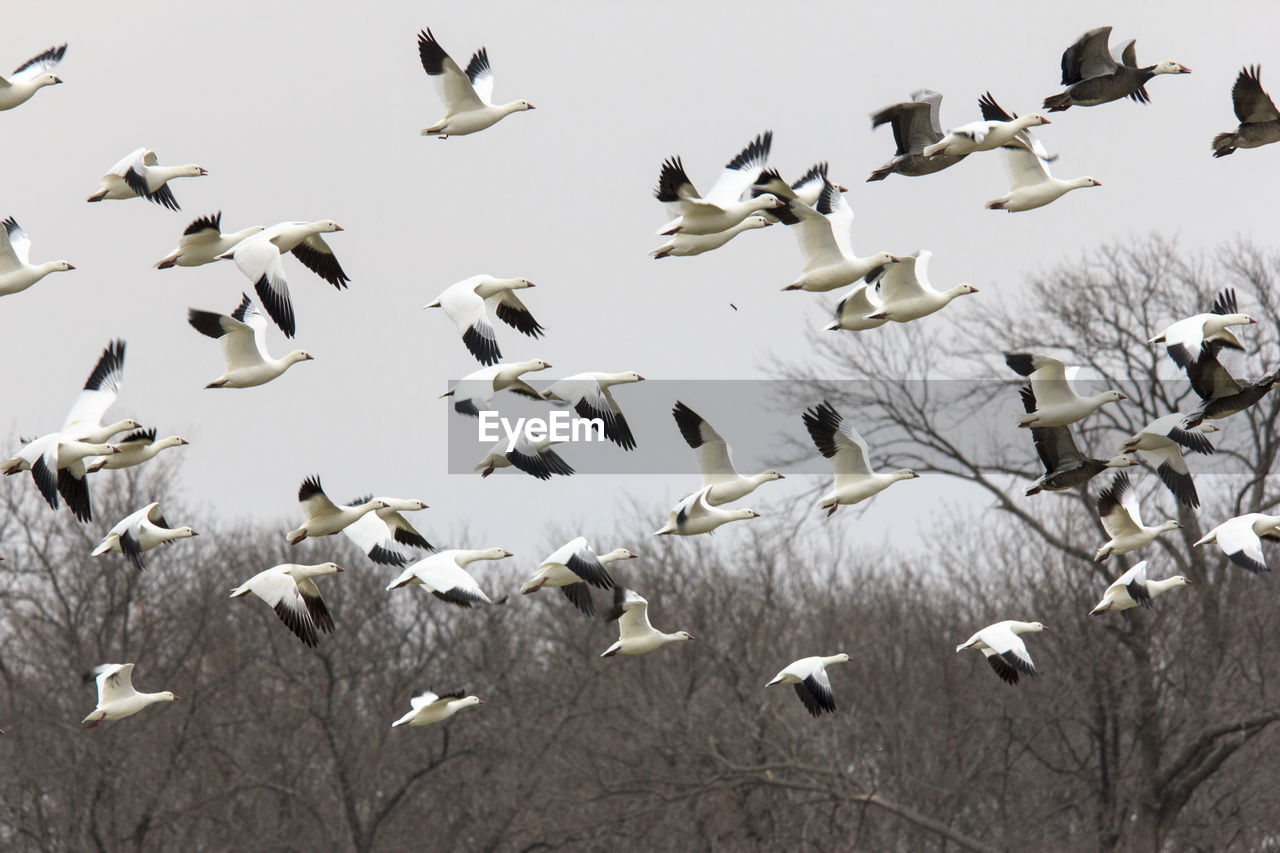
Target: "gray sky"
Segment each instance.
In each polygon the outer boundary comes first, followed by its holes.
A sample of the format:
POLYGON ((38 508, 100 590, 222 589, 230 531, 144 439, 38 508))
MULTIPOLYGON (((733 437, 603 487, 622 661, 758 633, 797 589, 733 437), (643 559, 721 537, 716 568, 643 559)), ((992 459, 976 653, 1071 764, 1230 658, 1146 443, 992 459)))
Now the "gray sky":
MULTIPOLYGON (((974 16, 966 4, 917 3, 911 35, 889 5, 864 3, 449 4, 223 2, 218 5, 91 1, 8 8, 1 65, 9 69, 52 44, 70 42, 59 85, 0 117, 1 215, 14 215, 33 237, 33 262, 65 258, 78 267, 3 301, 0 433, 54 430, 108 339, 129 341, 125 385, 114 415, 184 435, 183 478, 189 497, 224 517, 275 517, 282 532, 297 521, 296 489, 303 476, 318 472, 335 500, 366 492, 421 498, 433 506, 418 519, 430 538, 469 525, 473 542, 541 556, 549 526, 609 527, 628 493, 653 506, 653 528, 697 476, 532 478, 448 475, 443 441, 449 409, 436 395, 477 366, 442 313, 419 310, 449 284, 475 273, 527 277, 538 284, 525 301, 549 333, 535 342, 504 326, 498 334, 506 360, 542 358, 555 365, 539 379, 588 370, 637 371, 652 379, 756 378, 804 352, 807 329, 827 323, 827 298, 779 291, 801 268, 794 237, 783 227, 747 234, 717 252, 691 259, 649 260, 665 210, 650 196, 662 158, 678 153, 701 188, 758 130, 774 130, 772 163, 791 179, 816 160, 828 159, 857 213, 853 241, 858 252, 933 250, 932 279, 941 289, 968 280, 982 292, 925 321, 945 330, 988 303, 1017 294, 1025 277, 1080 255, 1099 242, 1162 230, 1199 249, 1241 233, 1266 241, 1280 166, 1280 146, 1212 160, 1209 139, 1235 126, 1228 93, 1241 64, 1262 62, 1264 84, 1280 96, 1276 6, 1264 3, 1072 4, 1035 17, 1010 4, 1008 13, 974 16), (862 183, 893 151, 890 129, 870 130, 867 114, 924 86, 942 91, 944 127, 977 119, 976 97, 989 88, 1006 109, 1027 113, 1058 90, 1060 52, 1084 30, 1105 24, 1122 40, 1137 36, 1139 62, 1178 59, 1195 73, 1152 81, 1150 106, 1124 102, 1059 114, 1040 132, 1058 177, 1094 176, 1105 186, 1072 194, 1044 209, 1012 215, 982 209, 1008 188, 998 155, 979 155, 939 175, 862 183), (223 372, 219 348, 185 324, 187 306, 229 311, 249 286, 231 264, 153 271, 192 218, 221 209, 225 230, 291 219, 333 218, 347 229, 329 240, 353 283, 341 294, 289 258, 285 263, 297 315, 296 345, 271 330, 268 347, 277 355, 298 346, 317 357, 261 389, 206 392, 203 385, 223 372), (418 61, 414 34, 426 25, 459 62, 486 44, 496 75, 495 101, 526 99, 538 106, 478 135, 439 141, 417 135, 444 112, 418 61), (166 164, 200 163, 210 177, 173 182, 178 214, 139 200, 85 204, 100 175, 130 150, 146 145, 166 164)), ((866 530, 918 508, 919 494, 887 492, 861 520, 866 530)), ((733 439, 731 410, 687 401, 733 439)), ((788 492, 771 486, 746 502, 765 512, 788 492)))

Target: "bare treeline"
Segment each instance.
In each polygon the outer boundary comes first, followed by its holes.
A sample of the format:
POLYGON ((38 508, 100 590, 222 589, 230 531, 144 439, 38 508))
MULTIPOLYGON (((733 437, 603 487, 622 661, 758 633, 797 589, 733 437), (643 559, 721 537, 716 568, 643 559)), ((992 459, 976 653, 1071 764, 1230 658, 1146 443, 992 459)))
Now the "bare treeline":
MULTIPOLYGON (((910 426, 921 440, 889 449, 890 458, 970 480, 976 499, 919 522, 925 546, 893 554, 863 548, 857 515, 824 520, 805 506, 798 529, 780 511, 711 539, 668 542, 645 535, 646 521, 588 534, 599 547, 629 547, 643 556, 613 572, 645 593, 658 628, 687 630, 698 639, 637 658, 599 659, 616 629, 582 616, 551 589, 526 598, 514 593, 548 549, 476 573, 502 604, 461 611, 415 589, 385 592, 393 572, 374 566, 339 537, 288 549, 279 530, 196 523, 202 537, 156 551, 140 574, 116 554, 89 558, 100 530, 49 512, 17 477, 0 489, 0 795, 0 848, 18 850, 813 850, 1193 850, 1274 848, 1280 787, 1280 620, 1271 579, 1252 577, 1190 543, 1226 516, 1275 506, 1280 490, 1268 477, 1219 474, 1199 483, 1204 506, 1147 550, 1154 575, 1186 574, 1196 585, 1158 599, 1153 610, 1086 616, 1125 561, 1091 562, 1101 533, 1084 494, 1021 496, 1036 460, 1024 433, 972 450, 946 446, 953 401, 903 398, 921 385, 865 382, 866 400, 833 385, 832 401, 866 429, 910 426), (338 629, 310 651, 259 602, 226 599, 234 585, 275 562, 333 559, 349 568, 323 585, 338 629), (953 648, 979 627, 1002 618, 1038 619, 1051 627, 1031 647, 1042 674, 1013 689, 998 681, 977 654, 956 655, 953 648), (96 698, 78 676, 95 663, 135 661, 138 689, 175 691, 182 700, 88 732, 78 725, 96 698), (793 658, 841 651, 853 660, 831 670, 838 712, 813 720, 788 688, 762 686, 793 658), (414 693, 462 686, 487 701, 439 726, 390 729, 414 693)), ((1119 383, 1168 372, 1146 337, 1163 321, 1202 309, 1218 287, 1233 284, 1259 322, 1233 366, 1253 379, 1280 353, 1275 261, 1239 246, 1213 265, 1190 265, 1157 240, 1135 249, 1109 250, 1032 286, 1026 300, 965 344, 1000 373, 999 351, 1079 343, 1075 355, 1119 383)), ((921 339, 901 364, 908 328, 829 338, 833 364, 878 364, 878 376, 904 375, 946 352, 921 339)), ((192 519, 166 471, 115 472, 94 491, 103 523, 158 497, 173 517, 192 519)), ((1223 423, 1222 445, 1255 471, 1267 473, 1280 449, 1280 397, 1223 423)), ((1093 421, 1083 439, 1097 455, 1143 423, 1172 401, 1137 397, 1093 421)), ((1176 512, 1152 475, 1143 475, 1144 506, 1176 512)))

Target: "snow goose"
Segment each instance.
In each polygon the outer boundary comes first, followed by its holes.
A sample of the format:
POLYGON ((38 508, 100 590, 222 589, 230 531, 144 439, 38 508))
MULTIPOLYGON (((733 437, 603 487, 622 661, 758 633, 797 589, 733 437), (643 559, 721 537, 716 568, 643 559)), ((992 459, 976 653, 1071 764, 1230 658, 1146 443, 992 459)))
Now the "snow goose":
POLYGON ((1151 78, 1159 74, 1190 74, 1191 70, 1178 62, 1164 61, 1152 66, 1136 67, 1135 39, 1127 42, 1116 55, 1107 49, 1113 27, 1103 26, 1086 32, 1063 53, 1061 62, 1062 84, 1069 87, 1065 92, 1045 98, 1042 106, 1050 111, 1062 111, 1074 106, 1093 106, 1128 97, 1142 104, 1150 100, 1144 86, 1151 78))
MULTIPOLYGON (((400 513, 427 509, 428 505, 419 500, 380 497, 376 500, 386 507, 364 515, 343 529, 343 533, 375 563, 401 567, 411 561, 403 551, 401 545, 433 552, 434 548, 400 513)), ((371 496, 363 496, 350 502, 347 507, 358 507, 375 499, 371 496)))
POLYGON ((566 442, 550 437, 531 441, 524 432, 517 437, 514 447, 508 450, 508 440, 500 439, 473 469, 481 472, 481 476, 486 478, 499 468, 513 467, 538 479, 549 480, 553 475, 570 476, 575 471, 552 447, 566 442))
POLYGON ((525 373, 544 370, 552 367, 551 363, 536 359, 527 361, 492 365, 482 368, 463 377, 453 388, 441 395, 441 398, 452 397, 454 410, 463 415, 479 417, 481 409, 490 410, 496 393, 505 390, 535 400, 542 400, 541 394, 520 377, 525 373))
POLYGON ((780 671, 774 679, 767 683, 765 687, 785 683, 793 683, 795 691, 809 713, 816 718, 825 713, 835 712, 836 707, 829 677, 826 670, 827 666, 838 663, 848 662, 851 658, 845 652, 830 656, 816 656, 803 658, 793 662, 780 671))
POLYGON ((864 331, 880 327, 887 323, 888 319, 869 319, 869 316, 878 313, 883 307, 873 285, 860 284, 835 306, 836 320, 825 327, 826 330, 864 331))
POLYGON ((1186 429, 1199 427, 1205 419, 1222 419, 1238 413, 1258 403, 1271 389, 1280 375, 1274 371, 1263 376, 1255 381, 1242 383, 1231 375, 1216 357, 1218 346, 1211 344, 1202 351, 1200 358, 1187 366, 1186 370, 1193 389, 1202 399, 1198 407, 1188 414, 1182 426, 1186 429))
POLYGON ((614 581, 605 568, 606 563, 637 558, 636 554, 620 547, 603 555, 596 555, 585 537, 578 537, 564 545, 545 558, 534 575, 521 586, 521 594, 533 594, 545 586, 558 588, 575 607, 588 616, 595 616, 595 609, 588 585, 603 589, 615 587, 614 581))
POLYGON ((783 474, 771 469, 749 477, 740 475, 733 466, 731 449, 717 431, 699 415, 682 402, 676 401, 671 413, 687 445, 695 451, 702 479, 702 487, 707 488, 706 503, 713 506, 734 502, 750 494, 763 483, 783 479, 783 474))
POLYGON ((1144 560, 1134 565, 1108 586, 1101 601, 1090 611, 1090 615, 1100 615, 1105 612, 1131 609, 1140 605, 1146 608, 1152 607, 1153 598, 1175 588, 1191 584, 1190 580, 1183 576, 1176 576, 1161 580, 1149 580, 1147 574, 1148 563, 1144 560))
POLYGON ((62 432, 72 439, 101 444, 122 431, 140 429, 142 425, 132 419, 123 419, 104 426, 102 421, 106 413, 117 400, 122 381, 126 346, 125 341, 117 339, 106 346, 65 418, 62 432))
POLYGON ((1213 157, 1217 158, 1229 155, 1239 148, 1254 148, 1280 141, 1280 114, 1271 98, 1263 89, 1260 82, 1260 67, 1256 65, 1241 69, 1232 90, 1233 109, 1239 121, 1236 131, 1216 134, 1212 142, 1213 157))
POLYGON ((768 227, 773 223, 763 215, 755 214, 747 217, 737 224, 723 231, 706 235, 700 235, 677 233, 667 242, 650 252, 651 257, 658 259, 669 257, 683 257, 699 255, 720 248, 739 234, 745 231, 768 227))
POLYGON ((1105 531, 1112 538, 1095 553, 1095 562, 1101 562, 1113 554, 1125 554, 1148 545, 1159 533, 1181 528, 1181 524, 1175 520, 1168 520, 1154 527, 1143 526, 1138 498, 1127 472, 1118 472, 1111 485, 1101 492, 1098 502, 1098 513, 1105 531))
POLYGON ((1149 340, 1149 343, 1164 343, 1170 357, 1179 367, 1190 370, 1192 365, 1211 349, 1215 354, 1218 349, 1228 348, 1242 351, 1246 349, 1229 327, 1235 325, 1254 325, 1257 321, 1247 314, 1239 313, 1235 290, 1228 287, 1218 294, 1209 312, 1199 314, 1177 321, 1149 340))
POLYGON ((420 60, 425 72, 435 83, 446 108, 445 118, 420 132, 420 136, 434 135, 442 139, 471 134, 487 129, 512 113, 535 109, 527 100, 518 100, 500 106, 491 102, 495 79, 485 47, 481 47, 471 58, 464 72, 444 50, 429 30, 418 33, 418 47, 420 60))
POLYGON ((634 450, 636 442, 624 415, 609 389, 615 385, 644 381, 644 377, 635 372, 611 373, 585 372, 558 379, 542 395, 544 399, 566 403, 572 406, 580 417, 587 420, 598 420, 602 422, 605 437, 625 450, 634 450))
POLYGON ((784 287, 784 291, 800 290, 824 292, 851 284, 865 277, 869 281, 882 273, 887 265, 899 263, 899 258, 887 252, 878 252, 866 258, 858 258, 853 252, 850 239, 850 229, 855 215, 840 188, 828 181, 824 185, 816 206, 811 207, 798 199, 790 201, 787 209, 799 220, 795 230, 804 261, 803 271, 797 279, 784 287))
POLYGON ((1215 542, 1231 562, 1252 573, 1269 572, 1261 546, 1261 539, 1280 540, 1280 516, 1273 516, 1260 513, 1250 513, 1229 519, 1206 533, 1194 546, 1199 547, 1215 542))
MULTIPOLYGON (((829 164, 824 161, 813 165, 796 181, 788 185, 776 169, 764 169, 751 187, 752 195, 760 195, 770 193, 785 201, 796 199, 810 206, 816 205, 826 184, 832 182, 828 180, 829 164)), ((847 192, 849 188, 835 183, 837 190, 842 193, 847 192)), ((778 212, 774 211, 766 215, 776 217, 778 212)))
POLYGON ((159 166, 156 154, 149 149, 139 148, 118 162, 101 180, 99 190, 88 198, 88 202, 129 199, 140 196, 171 210, 179 210, 180 206, 166 182, 177 178, 203 176, 208 174, 207 170, 195 164, 176 166, 159 166))
POLYGON ((0 75, 0 111, 5 111, 20 105, 28 100, 41 88, 64 82, 52 73, 52 69, 64 58, 67 47, 65 43, 59 46, 50 48, 26 61, 6 78, 0 75))
POLYGON ((85 458, 120 453, 119 449, 111 445, 74 440, 65 432, 49 434, 30 440, 11 458, 0 463, 6 476, 29 470, 41 495, 55 511, 59 506, 58 495, 62 494, 76 518, 82 522, 92 521, 92 512, 88 489, 84 479, 86 472, 85 458))
POLYGON ((30 238, 12 216, 0 223, 6 232, 0 238, 0 297, 24 291, 52 272, 74 270, 74 266, 64 260, 53 261, 36 264, 29 264, 29 257, 31 242, 30 238))
POLYGON ((436 597, 446 602, 469 609, 475 604, 494 604, 465 568, 470 563, 482 560, 498 560, 512 556, 511 552, 498 548, 481 550, 445 550, 431 555, 407 567, 386 589, 391 590, 410 585, 424 585, 436 597))
POLYGON ((193 220, 184 231, 177 247, 153 266, 158 269, 168 269, 176 266, 187 267, 201 266, 218 260, 220 256, 231 250, 244 239, 265 230, 265 226, 253 226, 234 232, 223 234, 220 230, 222 212, 218 210, 216 214, 204 216, 193 220))
POLYGON ((323 490, 319 477, 314 475, 303 480, 298 493, 298 499, 307 518, 303 525, 287 534, 290 545, 296 545, 304 539, 336 534, 369 512, 388 508, 385 503, 377 499, 371 499, 357 506, 339 507, 330 500, 323 490))
POLYGON ((230 598, 242 597, 251 593, 272 607, 285 626, 307 646, 313 648, 318 645, 318 632, 332 633, 335 627, 332 617, 313 578, 343 572, 342 568, 332 561, 317 565, 283 564, 262 571, 231 591, 230 598))
POLYGON ((786 202, 769 192, 743 199, 763 170, 771 149, 772 131, 764 131, 727 163, 720 176, 705 197, 701 196, 688 177, 680 157, 671 157, 663 162, 654 196, 669 208, 674 217, 657 232, 661 237, 676 234, 709 235, 719 233, 736 225, 749 215, 762 211, 785 207, 786 202))
POLYGON ((1065 426, 1083 419, 1105 404, 1128 399, 1125 395, 1113 389, 1090 397, 1079 397, 1070 382, 1077 369, 1068 369, 1062 361, 1041 354, 1025 353, 1005 353, 1006 364, 1016 372, 1030 379, 1030 385, 1037 409, 1018 417, 1017 427, 1054 427, 1065 426))
POLYGON ((485 703, 475 695, 465 695, 465 691, 459 690, 441 695, 428 691, 411 699, 411 711, 391 724, 393 728, 404 725, 415 726, 424 726, 439 722, 449 718, 463 708, 485 703))
POLYGON ((104 469, 116 470, 139 465, 153 458, 165 449, 189 445, 188 441, 176 435, 158 439, 156 428, 137 430, 112 443, 118 452, 107 456, 88 464, 86 469, 90 474, 104 469))
POLYGON ((629 655, 638 655, 651 652, 669 643, 695 639, 685 631, 666 633, 654 629, 649 620, 647 612, 648 604, 647 600, 632 590, 615 585, 614 590, 614 606, 604 617, 606 621, 618 620, 620 639, 610 646, 600 657, 610 657, 618 654, 629 655))
POLYGON ((297 349, 278 359, 270 356, 266 348, 266 320, 249 297, 242 293, 242 301, 232 314, 228 315, 192 308, 188 310, 188 323, 202 334, 220 341, 225 365, 224 375, 207 384, 204 388, 245 388, 259 386, 276 379, 294 364, 314 358, 309 353, 297 349))
MULTIPOLYGON (((1096 475, 1109 468, 1124 468, 1139 465, 1138 461, 1128 456, 1118 455, 1108 460, 1085 457, 1079 450, 1068 426, 1031 427, 1032 440, 1046 472, 1028 488, 1025 494, 1030 497, 1043 491, 1062 491, 1085 485, 1096 475)), ((1036 398, 1029 384, 1019 390, 1027 414, 1035 413, 1036 408, 1036 398)))
POLYGON ((917 473, 909 469, 901 469, 884 474, 876 473, 870 465, 868 445, 852 425, 836 411, 825 399, 821 404, 804 412, 802 419, 817 449, 830 461, 835 473, 833 489, 821 498, 818 505, 826 510, 829 517, 842 505, 853 505, 871 497, 887 488, 895 482, 920 477, 917 473))
POLYGON ((1057 179, 1051 175, 1047 161, 1041 154, 1017 142, 1003 147, 1005 165, 1010 177, 1011 189, 1007 194, 986 203, 986 209, 1019 212, 1035 209, 1049 204, 1074 189, 1102 186, 1100 182, 1091 177, 1081 177, 1068 180, 1057 179))
POLYGON ((689 536, 712 532, 717 528, 729 522, 760 517, 759 513, 749 509, 724 510, 710 504, 706 498, 715 486, 705 486, 682 499, 670 512, 666 524, 661 528, 654 531, 653 535, 671 535, 689 536))
POLYGON ((1002 680, 1011 685, 1019 684, 1019 673, 1034 677, 1038 673, 1024 642, 1019 635, 1047 630, 1043 623, 1008 620, 993 624, 979 631, 965 642, 956 647, 956 652, 971 648, 982 651, 991 667, 1002 680))
POLYGON ((927 275, 928 265, 933 253, 928 250, 920 250, 913 255, 901 258, 898 262, 883 267, 874 280, 878 297, 882 303, 879 309, 865 318, 873 320, 886 319, 894 322, 905 323, 928 315, 942 309, 957 297, 979 292, 978 288, 966 283, 959 284, 945 291, 938 291, 930 285, 927 275))
POLYGON ((1185 417, 1182 413, 1174 413, 1154 420, 1138 433, 1125 441, 1121 446, 1121 452, 1127 453, 1139 451, 1158 461, 1157 473, 1173 495, 1182 503, 1191 507, 1199 507, 1199 502, 1194 483, 1182 453, 1182 447, 1208 456, 1214 452, 1214 447, 1205 436, 1203 430, 1183 428, 1185 417))
POLYGON ((1029 128, 1051 123, 1047 117, 1039 113, 1033 113, 1019 117, 1007 113, 1001 108, 988 90, 979 100, 979 105, 983 112, 984 120, 967 123, 951 130, 938 142, 924 148, 922 152, 927 158, 945 154, 966 155, 977 152, 994 150, 1019 140, 1030 146, 1029 128))
POLYGON ((321 235, 345 230, 331 219, 311 222, 283 222, 264 229, 238 242, 232 249, 216 257, 233 260, 240 271, 253 285, 268 314, 286 336, 292 338, 297 330, 282 258, 290 252, 307 268, 339 290, 346 288, 349 279, 331 248, 321 235))
POLYGON ((96 682, 98 695, 97 707, 81 722, 87 728, 97 728, 104 720, 117 720, 134 715, 150 705, 161 702, 171 702, 180 698, 169 691, 154 693, 142 693, 135 690, 131 682, 131 676, 135 665, 131 663, 120 664, 103 664, 95 667, 83 677, 86 683, 96 682))
POLYGON ((99 556, 110 551, 121 553, 138 571, 145 569, 142 553, 178 539, 195 537, 199 534, 190 527, 170 528, 162 513, 159 502, 153 502, 127 516, 115 525, 97 547, 91 552, 91 556, 99 556))
POLYGON ((486 365, 496 364, 501 358, 494 327, 494 317, 528 336, 536 338, 543 335, 544 329, 535 319, 514 291, 536 286, 525 278, 500 279, 482 274, 460 281, 446 288, 435 301, 423 308, 442 308, 445 314, 457 327, 467 348, 480 363, 486 365))
POLYGON ((943 136, 939 118, 942 93, 922 88, 912 93, 912 100, 891 105, 871 115, 873 129, 887 123, 892 126, 896 147, 895 156, 887 163, 873 172, 867 181, 879 181, 894 173, 913 177, 935 173, 959 162, 967 155, 946 153, 931 157, 923 155, 924 148, 941 140, 943 136))

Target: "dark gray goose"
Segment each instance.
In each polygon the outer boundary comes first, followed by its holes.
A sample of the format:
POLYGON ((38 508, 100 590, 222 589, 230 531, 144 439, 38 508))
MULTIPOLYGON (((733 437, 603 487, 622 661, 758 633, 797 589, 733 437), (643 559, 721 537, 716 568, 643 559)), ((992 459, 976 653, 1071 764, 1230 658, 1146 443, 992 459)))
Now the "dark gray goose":
POLYGON ((1189 413, 1183 422, 1181 427, 1188 429, 1199 426, 1206 419, 1223 419, 1243 411, 1259 402, 1271 389, 1280 375, 1277 371, 1270 372, 1253 382, 1242 383, 1231 375, 1218 359, 1217 354, 1225 345, 1218 342, 1210 342, 1204 348, 1199 359, 1186 365, 1186 371, 1193 389, 1202 399, 1200 405, 1189 413))
POLYGON ((1271 98, 1262 88, 1260 81, 1260 67, 1256 65, 1241 70, 1231 91, 1234 111, 1240 123, 1234 132, 1217 133, 1212 142, 1213 156, 1217 158, 1229 155, 1239 148, 1253 148, 1280 141, 1280 114, 1271 98))
MULTIPOLYGON (((1125 468, 1138 465, 1139 461, 1124 455, 1118 455, 1109 460, 1103 460, 1086 457, 1079 451, 1068 426, 1053 427, 1033 427, 1031 431, 1036 450, 1045 468, 1045 473, 1028 488, 1025 494, 1030 497, 1043 491, 1064 491, 1085 484, 1095 476, 1108 468, 1125 468)), ((1026 413, 1036 412, 1036 399, 1030 385, 1025 385, 1019 390, 1026 413)))
POLYGON ((1128 97, 1140 103, 1150 102, 1144 85, 1157 74, 1189 74, 1192 69, 1169 59, 1150 66, 1138 67, 1136 61, 1135 40, 1130 40, 1117 52, 1109 51, 1108 44, 1112 27, 1107 26, 1089 30, 1064 52, 1061 60, 1062 84, 1068 86, 1066 91, 1046 98, 1042 106, 1050 111, 1062 111, 1074 106, 1094 106, 1128 97))
POLYGON ((934 173, 960 162, 966 155, 939 154, 928 158, 922 153, 924 148, 940 141, 943 137, 939 118, 942 93, 922 88, 912 93, 912 100, 891 105, 871 115, 873 129, 887 123, 891 123, 897 148, 894 157, 887 163, 873 172, 867 181, 879 181, 894 173, 912 177, 934 173))

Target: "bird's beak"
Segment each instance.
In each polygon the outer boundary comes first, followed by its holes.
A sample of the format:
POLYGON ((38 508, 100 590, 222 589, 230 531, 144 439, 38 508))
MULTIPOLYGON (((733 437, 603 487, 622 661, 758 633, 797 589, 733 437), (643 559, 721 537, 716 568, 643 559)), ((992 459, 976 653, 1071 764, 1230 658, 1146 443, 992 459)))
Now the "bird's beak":
POLYGON ((838 192, 845 193, 849 191, 847 187, 842 185, 837 185, 838 192))
POLYGON ((207 169, 201 167, 199 170, 199 175, 201 176, 205 176, 209 174, 208 170, 205 170, 207 169))
POLYGON ((76 268, 73 264, 68 264, 67 267, 68 270, 72 270, 76 269, 76 268))
POLYGON ((778 477, 778 479, 785 479, 785 475, 779 474, 778 477))
POLYGON ((639 381, 645 381, 645 377, 641 376, 638 377, 639 381))
POLYGON ((339 226, 335 224, 335 231, 340 232, 346 230, 341 226, 339 226))
POLYGON ((180 697, 175 694, 173 697, 174 700, 177 701, 181 699, 181 697, 180 697))
POLYGON ((199 534, 198 532, 193 530, 192 532, 192 536, 195 537, 195 536, 199 536, 199 534))
POLYGON ((915 472, 913 472, 913 478, 919 478, 921 475, 919 473, 915 472))
POLYGON ((1179 64, 1179 73, 1186 74, 1192 73, 1190 68, 1184 65, 1179 64))
POLYGON ((971 292, 974 293, 980 292, 979 289, 971 285, 970 284, 971 292))
POLYGON ((1250 318, 1249 320, 1249 324, 1255 324, 1257 323, 1256 319, 1250 318))
POLYGON ((345 571, 342 567, 338 566, 337 565, 336 570, 337 573, 341 573, 345 571))
POLYGON ((485 704, 485 700, 481 699, 480 700, 477 696, 477 703, 480 704, 485 704))
POLYGON ((437 300, 427 305, 423 306, 424 309, 437 308, 441 307, 441 304, 439 300, 437 300))
POLYGON ((514 556, 511 552, 505 550, 503 551, 504 557, 509 557, 514 556))
POLYGON ((1194 585, 1194 583, 1192 580, 1188 579, 1186 581, 1187 586, 1188 585, 1194 585))
POLYGON ((1042 124, 1047 125, 1053 123, 1046 117, 1042 117, 1043 119, 1042 124))
POLYGON ((1129 398, 1125 395, 1121 394, 1119 396, 1120 400, 1126 400, 1129 398))
POLYGON ((530 104, 528 106, 530 110, 536 109, 536 107, 534 105, 530 104))
POLYGON ((53 79, 54 84, 61 84, 64 82, 61 78, 55 77, 54 76, 54 81, 53 79))
POLYGON ((1097 186, 1103 186, 1103 184, 1099 181, 1095 179, 1094 180, 1094 185, 1097 186))

